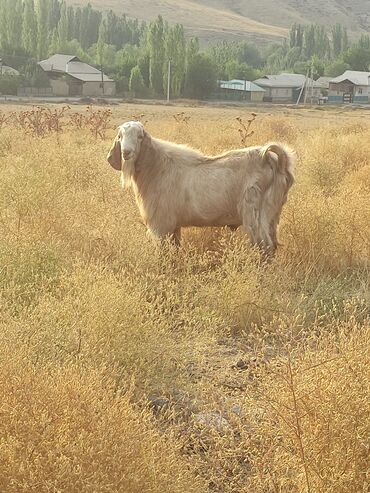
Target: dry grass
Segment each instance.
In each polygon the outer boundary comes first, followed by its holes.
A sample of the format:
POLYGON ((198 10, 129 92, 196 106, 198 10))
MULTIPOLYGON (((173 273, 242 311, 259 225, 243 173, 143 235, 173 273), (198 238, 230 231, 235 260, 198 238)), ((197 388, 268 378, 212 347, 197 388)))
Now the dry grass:
MULTIPOLYGON (((311 123, 315 113, 257 116, 250 145, 277 138, 298 149, 297 183, 282 216, 279 254, 269 266, 261 265, 239 232, 234 234, 224 230, 188 230, 180 252, 169 252, 166 264, 160 263, 140 221, 132 196, 121 191, 117 174, 104 162, 114 129, 106 140, 94 140, 88 130, 65 131, 40 139, 4 125, 0 133, 0 411, 0 492, 123 492, 366 493, 369 464, 369 295, 370 155, 366 144, 370 138, 370 126, 355 122, 353 115, 331 122, 328 111, 319 125, 311 123)), ((188 143, 211 154, 241 145, 236 110, 184 109, 187 121, 173 121, 178 108, 140 107, 149 130, 158 137, 188 143)), ((114 111, 114 123, 130 118, 136 109, 125 106, 114 111)))

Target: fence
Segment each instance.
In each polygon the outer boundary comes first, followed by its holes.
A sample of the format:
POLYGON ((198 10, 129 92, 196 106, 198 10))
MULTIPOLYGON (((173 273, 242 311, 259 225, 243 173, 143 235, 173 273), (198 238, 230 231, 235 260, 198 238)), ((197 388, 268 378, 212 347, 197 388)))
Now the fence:
POLYGON ((53 96, 52 88, 50 87, 36 88, 38 87, 22 87, 18 89, 17 94, 17 95, 22 97, 37 96, 43 97, 44 96, 53 96))

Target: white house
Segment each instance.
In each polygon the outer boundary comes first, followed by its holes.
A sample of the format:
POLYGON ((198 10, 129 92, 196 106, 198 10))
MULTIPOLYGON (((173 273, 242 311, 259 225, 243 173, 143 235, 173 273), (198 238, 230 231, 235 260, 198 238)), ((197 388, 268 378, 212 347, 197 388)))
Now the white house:
POLYGON ((329 102, 338 103, 354 103, 352 102, 366 103, 370 103, 370 72, 352 71, 347 71, 340 76, 330 80, 329 87, 329 102))
POLYGON ((116 85, 115 81, 111 79, 99 70, 71 55, 55 54, 48 59, 39 62, 39 65, 48 76, 52 90, 52 95, 55 96, 113 96, 116 94, 116 85))
POLYGON ((312 79, 308 78, 304 75, 300 74, 291 74, 285 73, 278 75, 267 75, 253 82, 265 90, 264 102, 288 103, 297 102, 300 93, 304 84, 307 89, 304 89, 301 98, 301 102, 303 102, 305 97, 305 90, 307 90, 308 95, 316 100, 320 98, 321 94, 321 90, 312 79))

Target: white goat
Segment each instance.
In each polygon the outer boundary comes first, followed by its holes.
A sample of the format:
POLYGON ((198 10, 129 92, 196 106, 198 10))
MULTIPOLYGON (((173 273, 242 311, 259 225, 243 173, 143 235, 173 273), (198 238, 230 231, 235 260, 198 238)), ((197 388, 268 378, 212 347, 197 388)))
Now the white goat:
POLYGON ((140 122, 129 122, 120 126, 118 134, 108 155, 108 162, 117 170, 121 171, 122 184, 125 188, 132 187, 142 218, 151 234, 158 239, 170 238, 177 244, 181 243, 181 227, 228 226, 235 229, 243 224, 252 244, 273 253, 277 247, 277 229, 282 208, 286 201, 288 192, 294 181, 292 171, 295 158, 294 153, 283 145, 272 143, 262 147, 253 147, 231 151, 216 157, 208 157, 193 149, 154 138, 150 136, 140 122))

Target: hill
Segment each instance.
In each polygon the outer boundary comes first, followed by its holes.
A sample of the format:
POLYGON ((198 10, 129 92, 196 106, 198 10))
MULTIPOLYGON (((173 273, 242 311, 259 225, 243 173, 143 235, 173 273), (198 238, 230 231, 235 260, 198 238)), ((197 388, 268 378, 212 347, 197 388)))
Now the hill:
MULTIPOLYGON (((247 0, 182 0, 141 0, 139 4, 136 0, 91 0, 92 5, 98 8, 124 12, 131 16, 146 20, 151 19, 159 14, 163 15, 165 19, 172 23, 179 22, 185 26, 189 34, 196 35, 205 42, 217 39, 236 39, 246 35, 261 41, 281 38, 287 35, 287 30, 295 21, 303 24, 315 22, 326 25, 340 23, 347 27, 351 35, 355 36, 364 31, 370 31, 370 0, 328 0, 324 2, 320 0, 247 0)), ((85 5, 87 0, 74 0, 69 3, 76 5, 85 5)))

